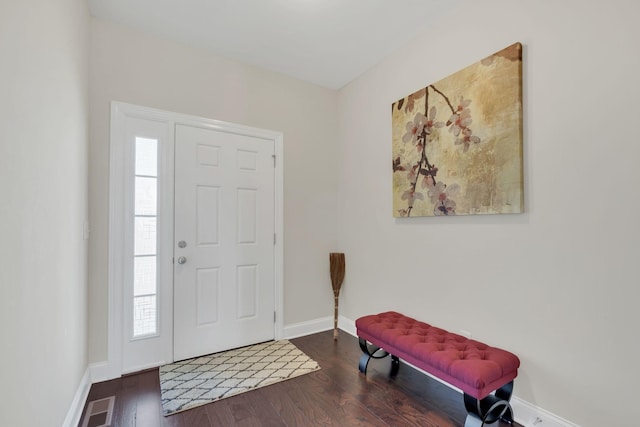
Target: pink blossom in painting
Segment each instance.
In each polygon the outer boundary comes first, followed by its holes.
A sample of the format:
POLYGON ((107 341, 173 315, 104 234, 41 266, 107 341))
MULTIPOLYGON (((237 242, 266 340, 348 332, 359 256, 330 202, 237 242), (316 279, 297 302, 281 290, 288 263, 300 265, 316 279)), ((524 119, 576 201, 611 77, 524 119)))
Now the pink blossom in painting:
MULTIPOLYGON (((446 127, 455 137, 454 145, 462 145, 462 151, 466 153, 472 143, 481 143, 480 137, 474 136, 470 127, 472 123, 471 111, 470 106, 472 101, 463 97, 454 105, 444 93, 437 89, 433 84, 418 92, 425 96, 424 114, 419 111, 415 114, 414 119, 406 123, 406 132, 401 140, 405 143, 410 143, 415 146, 419 156, 415 163, 409 165, 401 166, 399 157, 394 162, 393 172, 407 171, 407 178, 410 183, 408 189, 401 195, 401 200, 406 200, 407 207, 397 211, 401 216, 410 216, 415 200, 424 200, 424 194, 417 190, 418 181, 421 177, 421 190, 427 190, 427 195, 434 204, 434 215, 455 215, 456 204, 455 199, 460 190, 459 184, 453 184, 447 188, 446 182, 436 180, 438 168, 430 162, 425 149, 426 145, 434 139, 435 130, 446 127), (429 105, 429 95, 442 97, 449 108, 448 120, 445 122, 438 120, 439 112, 434 105, 429 105)), ((414 110, 415 98, 408 97, 405 110, 414 110)), ((399 103, 397 108, 402 108, 403 103, 399 103)))

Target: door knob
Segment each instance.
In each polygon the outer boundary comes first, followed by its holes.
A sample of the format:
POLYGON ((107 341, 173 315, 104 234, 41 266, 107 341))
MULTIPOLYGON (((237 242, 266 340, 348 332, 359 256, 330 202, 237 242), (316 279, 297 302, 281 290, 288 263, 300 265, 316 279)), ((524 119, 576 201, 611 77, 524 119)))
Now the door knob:
POLYGON ((185 264, 187 260, 186 257, 182 256, 179 256, 177 260, 178 264, 185 264))
POLYGON ((186 241, 182 240, 178 242, 178 247, 181 248, 185 248, 187 245, 186 241))

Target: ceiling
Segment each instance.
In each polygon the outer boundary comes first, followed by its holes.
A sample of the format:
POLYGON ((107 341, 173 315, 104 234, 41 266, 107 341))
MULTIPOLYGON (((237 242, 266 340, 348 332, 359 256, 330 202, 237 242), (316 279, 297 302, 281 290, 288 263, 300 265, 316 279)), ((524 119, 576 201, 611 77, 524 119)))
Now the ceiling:
POLYGON ((328 88, 339 89, 379 62, 386 56, 414 38, 441 16, 453 10, 462 0, 88 0, 92 15, 99 19, 125 25, 188 45, 206 49, 215 54, 274 71, 328 88))

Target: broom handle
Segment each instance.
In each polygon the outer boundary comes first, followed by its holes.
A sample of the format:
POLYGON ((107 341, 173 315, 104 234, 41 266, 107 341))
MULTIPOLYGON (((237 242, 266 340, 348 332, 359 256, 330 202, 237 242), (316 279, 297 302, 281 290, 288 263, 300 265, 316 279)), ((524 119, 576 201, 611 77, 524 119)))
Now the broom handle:
POLYGON ((337 340, 338 336, 338 312, 339 296, 336 294, 334 297, 334 329, 333 336, 334 340, 337 340))

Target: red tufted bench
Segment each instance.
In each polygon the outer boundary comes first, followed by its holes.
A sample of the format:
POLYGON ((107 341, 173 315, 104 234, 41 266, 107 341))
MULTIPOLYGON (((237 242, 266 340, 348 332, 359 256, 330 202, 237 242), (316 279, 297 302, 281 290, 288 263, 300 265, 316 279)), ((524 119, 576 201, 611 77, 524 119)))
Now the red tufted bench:
POLYGON ((462 390, 464 394, 464 401, 468 414, 465 427, 479 426, 492 423, 500 419, 512 423, 513 415, 509 402, 513 388, 513 382, 520 364, 518 357, 511 353, 430 325, 392 311, 363 317, 356 320, 356 327, 361 349, 364 353, 360 360, 359 367, 360 371, 365 374, 370 359, 391 356, 392 363, 391 374, 396 375, 400 358, 438 378, 462 390))

